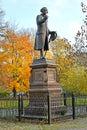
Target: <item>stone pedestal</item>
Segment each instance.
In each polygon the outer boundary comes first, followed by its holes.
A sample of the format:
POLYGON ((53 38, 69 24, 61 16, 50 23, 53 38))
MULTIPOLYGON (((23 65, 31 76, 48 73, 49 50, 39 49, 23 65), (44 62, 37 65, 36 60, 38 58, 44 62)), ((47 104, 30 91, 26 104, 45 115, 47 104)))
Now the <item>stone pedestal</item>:
POLYGON ((31 66, 32 70, 31 73, 30 86, 29 93, 30 91, 29 95, 30 97, 29 101, 29 105, 25 108, 24 115, 25 117, 34 118, 43 118, 47 117, 47 110, 48 106, 47 97, 49 94, 52 95, 53 99, 55 98, 57 101, 58 102, 57 105, 59 105, 58 98, 59 98, 61 93, 61 89, 59 83, 57 82, 58 78, 56 71, 56 65, 54 61, 53 60, 41 59, 36 59, 38 60, 34 60, 31 66))

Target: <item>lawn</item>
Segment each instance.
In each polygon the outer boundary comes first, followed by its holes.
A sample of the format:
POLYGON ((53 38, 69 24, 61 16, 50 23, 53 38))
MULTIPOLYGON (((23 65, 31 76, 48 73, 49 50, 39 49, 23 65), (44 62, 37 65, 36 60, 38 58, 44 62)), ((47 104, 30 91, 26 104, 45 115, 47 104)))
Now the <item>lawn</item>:
MULTIPOLYGON (((3 109, 8 108, 8 109, 11 108, 18 108, 18 100, 16 99, 0 99, 0 108, 5 108, 3 109)), ((29 100, 27 99, 25 100, 23 100, 23 107, 27 106, 29 104, 29 100)))
MULTIPOLYGON (((82 105, 87 105, 87 96, 85 97, 86 96, 81 97, 77 96, 79 97, 75 97, 75 105, 79 105, 77 106, 82 105)), ((67 107, 68 106, 72 106, 72 98, 71 97, 67 97, 66 100, 67 107)), ((64 99, 62 99, 62 105, 64 103, 64 99)))

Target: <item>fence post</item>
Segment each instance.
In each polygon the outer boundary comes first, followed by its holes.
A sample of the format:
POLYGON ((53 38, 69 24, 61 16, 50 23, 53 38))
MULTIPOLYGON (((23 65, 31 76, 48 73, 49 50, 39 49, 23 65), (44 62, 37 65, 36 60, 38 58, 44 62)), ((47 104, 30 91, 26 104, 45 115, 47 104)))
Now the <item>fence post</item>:
POLYGON ((75 118, 75 100, 73 92, 72 94, 72 114, 74 120, 75 118))
POLYGON ((64 93, 64 105, 66 106, 67 105, 66 102, 66 93, 64 93))
POLYGON ((49 94, 48 95, 47 99, 48 101, 48 124, 51 124, 51 98, 49 94))
POLYGON ((21 115, 23 112, 23 104, 22 95, 20 93, 18 96, 18 118, 20 122, 21 120, 21 115))
POLYGON ((21 101, 20 102, 21 114, 23 114, 23 95, 20 95, 21 100, 20 98, 21 101))

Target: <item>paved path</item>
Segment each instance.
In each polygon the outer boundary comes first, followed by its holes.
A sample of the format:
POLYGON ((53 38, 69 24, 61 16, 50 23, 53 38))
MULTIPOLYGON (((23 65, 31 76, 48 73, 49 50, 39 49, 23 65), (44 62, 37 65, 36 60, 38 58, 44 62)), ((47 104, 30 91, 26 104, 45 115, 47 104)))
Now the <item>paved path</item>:
POLYGON ((87 126, 86 128, 75 128, 63 129, 59 129, 62 130, 87 130, 87 126))
POLYGON ((0 130, 87 130, 87 118, 78 118, 80 119, 71 120, 64 122, 57 122, 50 125, 46 124, 40 124, 42 123, 38 124, 35 123, 33 124, 29 122, 30 123, 16 122, 12 122, 8 121, 0 120, 0 130))

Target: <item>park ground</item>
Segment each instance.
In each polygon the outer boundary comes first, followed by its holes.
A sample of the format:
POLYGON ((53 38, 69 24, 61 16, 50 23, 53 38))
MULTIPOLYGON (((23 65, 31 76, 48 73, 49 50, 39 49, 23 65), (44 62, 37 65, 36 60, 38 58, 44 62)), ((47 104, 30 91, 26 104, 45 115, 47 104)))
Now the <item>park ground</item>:
POLYGON ((24 121, 20 122, 13 122, 4 120, 0 120, 0 130, 87 130, 87 118, 79 118, 74 120, 70 120, 64 121, 56 122, 50 125, 49 124, 37 123, 30 123, 28 122, 29 123, 22 122, 24 121))

